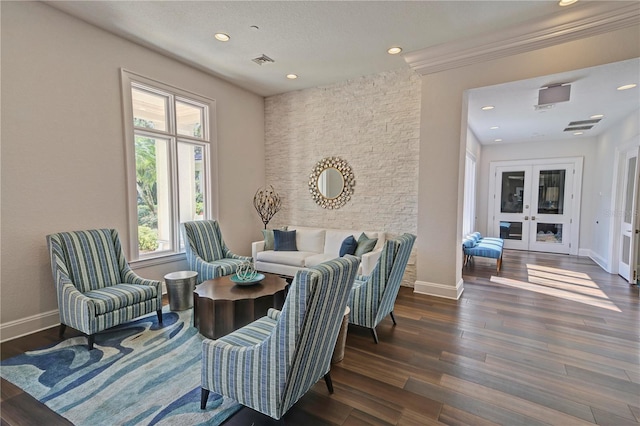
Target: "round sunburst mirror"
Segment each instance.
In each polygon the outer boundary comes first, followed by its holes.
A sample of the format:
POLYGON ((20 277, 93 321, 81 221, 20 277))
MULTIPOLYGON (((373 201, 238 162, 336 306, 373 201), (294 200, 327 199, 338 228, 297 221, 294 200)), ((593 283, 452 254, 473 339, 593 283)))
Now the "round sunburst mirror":
POLYGON ((338 157, 328 157, 319 161, 313 169, 309 179, 309 190, 315 202, 322 207, 326 209, 338 209, 347 203, 350 199, 354 191, 355 179, 350 165, 344 160, 338 157))

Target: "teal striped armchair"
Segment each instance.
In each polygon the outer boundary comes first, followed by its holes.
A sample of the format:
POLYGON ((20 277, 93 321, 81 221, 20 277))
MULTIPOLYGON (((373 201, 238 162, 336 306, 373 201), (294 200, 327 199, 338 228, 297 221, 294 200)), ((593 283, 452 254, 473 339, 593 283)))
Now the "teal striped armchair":
POLYGON ((204 281, 235 273, 239 265, 246 262, 252 262, 252 258, 238 255, 231 252, 226 245, 223 239, 218 222, 213 220, 183 222, 181 227, 185 245, 186 256, 190 269, 199 273, 197 279, 198 285, 204 281))
POLYGON ((331 359, 350 293, 360 261, 357 257, 349 256, 332 260, 311 268, 298 271, 291 286, 282 311, 270 309, 267 315, 240 329, 215 341, 206 339, 203 343, 201 408, 205 409, 210 391, 232 398, 240 403, 277 420, 323 376, 331 394, 333 389, 329 373, 331 359))
POLYGON ((98 229, 82 231, 66 232, 48 235, 47 239, 54 282, 56 287, 60 318, 60 337, 62 339, 67 325, 88 335, 88 349, 93 349, 96 333, 131 320, 146 314, 156 312, 160 323, 162 323, 162 293, 159 281, 144 279, 140 277, 131 270, 124 256, 117 231, 113 229, 98 229))
POLYGON ((379 343, 375 327, 389 314, 395 326, 396 322, 393 313, 395 302, 416 236, 406 233, 396 238, 386 241, 378 261, 370 276, 357 276, 350 296, 349 305, 351 310, 350 323, 371 329, 375 343, 379 343))

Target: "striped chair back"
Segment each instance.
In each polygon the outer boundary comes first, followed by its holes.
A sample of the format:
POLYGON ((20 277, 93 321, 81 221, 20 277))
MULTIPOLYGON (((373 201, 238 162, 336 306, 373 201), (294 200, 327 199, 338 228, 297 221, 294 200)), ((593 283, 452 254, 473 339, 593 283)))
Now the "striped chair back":
POLYGON ((213 220, 204 220, 200 221, 183 222, 183 235, 185 239, 185 248, 188 258, 194 253, 207 262, 215 261, 224 258, 228 250, 223 240, 218 222, 213 220))
POLYGON ((312 386, 329 371, 331 359, 349 296, 360 262, 358 258, 350 256, 329 261, 306 270, 300 270, 295 277, 271 342, 280 348, 274 352, 280 359, 279 365, 287 366, 280 370, 287 376, 283 382, 281 405, 281 413, 285 412, 312 386))
POLYGON ((110 286, 123 282, 121 275, 120 261, 124 261, 124 256, 122 252, 116 229, 97 229, 93 230, 65 232, 54 234, 47 236, 51 248, 52 264, 64 265, 67 272, 75 287, 82 293, 110 286))
POLYGON ((385 316, 392 312, 395 302, 409 258, 412 249, 417 236, 412 234, 406 233, 393 239, 394 245, 397 249, 391 270, 385 287, 384 287, 382 296, 375 323, 379 323, 385 316))

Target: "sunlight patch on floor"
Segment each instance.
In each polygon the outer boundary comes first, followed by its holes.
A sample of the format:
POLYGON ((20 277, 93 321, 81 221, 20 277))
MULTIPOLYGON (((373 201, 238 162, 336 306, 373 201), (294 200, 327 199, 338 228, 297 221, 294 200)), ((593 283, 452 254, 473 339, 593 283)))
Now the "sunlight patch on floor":
POLYGON ((527 281, 518 280, 495 276, 490 277, 490 281, 495 283, 564 299, 610 310, 620 312, 622 312, 587 274, 556 268, 547 267, 531 264, 527 264, 528 275, 529 277, 527 281))

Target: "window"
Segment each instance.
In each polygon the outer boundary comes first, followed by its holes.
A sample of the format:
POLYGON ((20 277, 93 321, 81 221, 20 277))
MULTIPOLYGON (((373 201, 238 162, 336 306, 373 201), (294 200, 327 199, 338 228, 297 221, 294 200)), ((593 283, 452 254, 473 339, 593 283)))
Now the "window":
POLYGON ((476 159, 467 151, 465 165, 465 176, 464 197, 463 220, 463 237, 475 231, 475 205, 476 183, 476 159))
POLYGON ((170 255, 182 251, 179 229, 180 222, 214 217, 211 211, 213 193, 210 172, 212 143, 210 136, 209 117, 214 117, 214 101, 122 70, 122 74, 125 121, 129 197, 130 247, 131 260, 143 259, 170 255))

